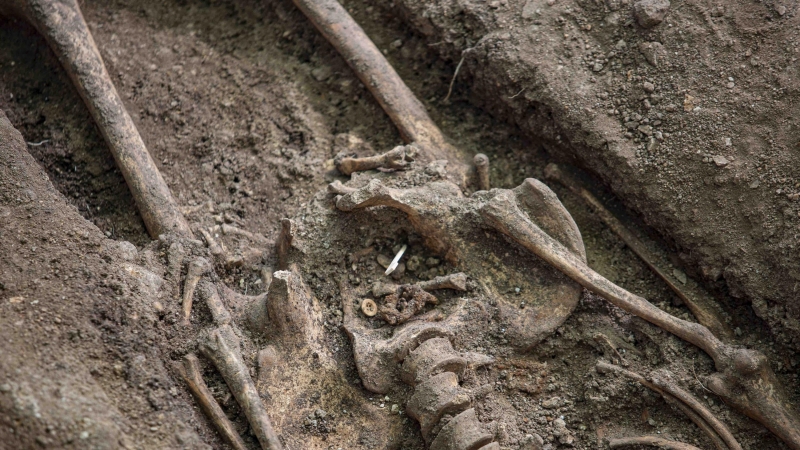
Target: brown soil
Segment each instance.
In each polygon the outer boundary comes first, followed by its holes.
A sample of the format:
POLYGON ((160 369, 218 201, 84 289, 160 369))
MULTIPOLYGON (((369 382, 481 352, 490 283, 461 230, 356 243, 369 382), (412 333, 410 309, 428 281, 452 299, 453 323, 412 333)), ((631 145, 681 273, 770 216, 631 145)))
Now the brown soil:
MULTIPOLYGON (((0 118, 0 311, 0 448, 226 448, 174 370, 173 364, 194 347, 194 338, 209 314, 200 304, 190 327, 180 327, 177 280, 168 278, 165 245, 148 237, 129 193, 87 111, 44 41, 26 24, 0 18, 0 107, 9 119, 0 118)), ((187 218, 198 226, 230 223, 275 241, 283 218, 301 215, 336 174, 332 159, 340 150, 372 155, 401 143, 395 128, 342 60, 289 1, 86 2, 81 6, 116 87, 178 202, 194 211, 187 218)), ((511 189, 527 177, 541 178, 551 153, 576 156, 689 256, 670 260, 668 246, 608 196, 603 197, 676 268, 695 273, 736 265, 727 236, 766 267, 797 268, 790 256, 797 204, 772 201, 767 192, 795 193, 787 147, 797 127, 786 123, 781 139, 752 138, 773 150, 749 152, 738 144, 749 132, 738 125, 764 112, 732 113, 749 95, 772 99, 772 88, 763 86, 715 104, 709 91, 722 79, 699 79, 689 93, 700 100, 697 120, 663 118, 665 132, 711 141, 728 133, 736 141, 725 170, 702 160, 707 155, 671 150, 669 138, 657 151, 636 153, 634 143, 620 138, 617 154, 590 157, 598 126, 580 113, 600 101, 633 105, 646 78, 666 91, 670 71, 697 70, 676 61, 655 73, 633 50, 628 57, 641 72, 631 87, 610 83, 616 94, 596 100, 594 86, 580 104, 568 80, 539 88, 562 100, 546 103, 538 89, 527 88, 519 105, 508 98, 523 88, 480 66, 497 62, 489 56, 468 60, 459 76, 452 101, 443 103, 460 52, 492 27, 514 17, 504 1, 462 9, 472 31, 443 36, 454 16, 446 10, 432 29, 410 28, 394 7, 359 1, 345 3, 445 131, 466 154, 485 152, 492 158, 492 185, 511 189), (780 222, 770 239, 741 241, 724 214, 700 214, 718 203, 753 213, 754 220, 780 222), (672 192, 657 182, 670 165, 672 192), (618 168, 618 162, 641 161, 633 172, 618 168), (699 189, 707 185, 731 185, 730 192, 699 189), (758 188, 749 189, 760 173, 766 174, 758 188), (678 214, 688 207, 699 211, 695 216, 678 214), (686 250, 709 245, 707 254, 686 250)), ((504 448, 536 448, 530 435, 538 434, 554 449, 567 433, 574 448, 597 448, 604 438, 656 433, 706 448, 710 442, 687 418, 641 387, 593 371, 596 360, 616 358, 594 335, 604 333, 636 371, 668 368, 730 426, 745 448, 784 448, 763 427, 733 411, 704 389, 697 378, 714 370, 707 355, 585 292, 576 310, 559 330, 525 355, 511 353, 500 329, 479 350, 501 358, 469 380, 476 386, 493 386, 476 408, 504 448)), ((258 384, 279 433, 292 448, 424 448, 417 423, 391 409, 403 409, 410 393, 400 387, 384 398, 360 386, 349 341, 341 327, 341 298, 334 280, 352 274, 349 264, 324 265, 322 259, 309 263, 326 277, 303 276, 323 307, 327 350, 335 363, 329 375, 312 376, 315 359, 302 357, 286 374, 257 374, 258 384)), ((681 318, 691 314, 658 279, 567 190, 552 185, 580 227, 590 267, 681 318)), ((793 337, 778 326, 798 317, 756 308, 772 328, 759 319, 747 302, 729 297, 728 291, 758 301, 765 277, 728 277, 712 286, 738 329, 737 342, 764 351, 797 404, 800 381, 794 371, 800 359, 783 345, 793 337)), ((258 259, 235 269, 216 268, 226 285, 244 295, 264 292, 262 272, 276 269, 276 251, 269 244, 258 259)), ((205 376, 213 393, 252 449, 258 446, 242 413, 221 378, 207 364, 205 376)), ((378 252, 390 256, 404 232, 401 215, 384 217, 388 223, 372 243, 378 252)), ((451 269, 419 245, 407 255, 420 257, 428 277, 451 269)), ((246 339, 242 351, 255 376, 262 341, 246 339)), ((776 47, 751 45, 764 65, 789 55, 776 47)), ((363 246, 361 236, 348 236, 349 247, 333 248, 330 258, 351 256, 363 246)), ((699 33, 688 18, 669 27, 711 42, 718 36, 699 33)), ((371 256, 358 267, 365 281, 384 271, 371 256)), ((685 87, 676 82, 661 103, 683 105, 685 87)), ((774 81, 796 97, 796 78, 776 70, 774 81)), ((536 20, 553 35, 577 33, 552 24, 557 14, 536 20)), ((601 7, 588 4, 585 23, 599 28, 601 7)), ((412 24, 422 5, 399 1, 412 24)), ((766 119, 752 125, 763 135, 778 125, 766 119)), ((634 41, 635 27, 606 39, 634 41)), ((787 116, 794 97, 774 99, 787 116)), ((533 47, 515 46, 501 54, 534 52, 533 47)), ((306 225, 324 217, 311 211, 302 218, 306 225)), ((696 147, 676 136, 674 149, 696 147)), ((713 157, 726 151, 722 140, 718 149, 704 151, 713 157)), ((230 250, 246 244, 223 237, 230 250)), ((637 108, 619 105, 622 119, 637 108)), ((795 20, 791 10, 772 20, 795 20)), ((574 4, 566 28, 577 22, 574 4)))

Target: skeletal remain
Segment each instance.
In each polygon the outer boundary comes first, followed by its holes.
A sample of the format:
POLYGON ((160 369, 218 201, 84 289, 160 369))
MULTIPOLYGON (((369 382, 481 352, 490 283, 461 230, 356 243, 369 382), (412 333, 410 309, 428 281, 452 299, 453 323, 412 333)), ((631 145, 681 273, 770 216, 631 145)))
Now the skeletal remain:
MULTIPOLYGON (((443 276, 439 276, 429 280, 414 283, 415 286, 426 291, 430 291, 444 289, 451 289, 461 291, 466 291, 467 276, 460 272, 443 276)), ((387 283, 377 282, 372 285, 372 293, 377 297, 382 297, 392 293, 396 293, 401 286, 387 283)))
POLYGON ((439 299, 415 285, 404 285, 399 287, 397 291, 386 296, 379 310, 384 320, 391 325, 395 325, 404 323, 419 312, 426 304, 437 304, 439 299))
POLYGON ((460 154, 447 140, 428 114, 424 106, 408 88, 384 56, 337 0, 294 0, 295 4, 345 59, 357 76, 370 91, 398 129, 405 143, 412 143, 419 148, 421 158, 428 161, 437 160, 450 160, 454 171, 466 174, 466 165, 460 162, 460 154))
POLYGON ((156 238, 163 233, 174 232, 190 236, 190 228, 145 146, 130 116, 127 112, 107 72, 99 52, 81 13, 77 0, 6 0, 0 3, 0 12, 20 16, 33 25, 47 41, 83 99, 114 157, 117 164, 125 179, 151 237, 156 238))
POLYGON ((701 291, 699 286, 694 285, 694 295, 690 295, 685 292, 685 288, 681 288, 674 278, 656 264, 657 258, 638 237, 629 230, 590 192, 579 183, 576 179, 565 172, 562 168, 555 164, 549 164, 545 170, 545 176, 549 179, 557 181, 568 188, 594 209, 601 220, 660 278, 664 281, 667 285, 687 306, 700 323, 704 325, 718 337, 730 339, 734 336, 733 332, 722 318, 724 314, 718 304, 706 293, 701 291))
MULTIPOLYGON (((482 191, 469 198, 463 197, 458 187, 449 182, 432 182, 420 187, 405 189, 397 189, 386 186, 377 180, 371 180, 368 184, 339 198, 336 203, 337 208, 344 211, 353 211, 373 206, 389 206, 404 212, 417 233, 422 236, 427 247, 467 272, 472 268, 476 271, 486 270, 484 266, 486 259, 485 247, 474 245, 473 241, 460 237, 472 233, 484 233, 480 219, 476 221, 473 217, 491 192, 482 191)), ((543 265, 535 266, 527 264, 524 268, 511 262, 504 267, 505 275, 525 289, 510 299, 506 290, 492 284, 492 279, 483 283, 491 296, 499 300, 500 320, 508 328, 507 335, 514 346, 521 349, 529 349, 557 328, 575 307, 581 290, 551 267, 543 265), (525 301, 525 308, 520 310, 519 301, 525 301), (531 283, 532 278, 538 279, 536 284, 531 283)), ((528 214, 582 258, 585 258, 582 240, 574 222, 553 193, 543 183, 530 179, 511 192, 524 202, 528 214)))
POLYGON ((646 300, 619 287, 595 272, 560 243, 534 224, 519 208, 511 191, 501 191, 482 206, 481 213, 487 223, 558 269, 577 282, 624 310, 648 321, 699 347, 713 359, 718 372, 707 379, 707 386, 730 405, 761 423, 794 449, 800 449, 800 422, 763 354, 754 350, 734 347, 720 341, 705 326, 679 319, 657 308, 646 300))
POLYGON ((203 411, 209 418, 228 444, 236 450, 246 450, 246 446, 230 421, 212 395, 202 377, 197 356, 193 354, 189 354, 184 357, 183 363, 179 368, 182 376, 203 411))
POLYGON ((674 405, 687 415, 696 425, 708 435, 718 450, 742 450, 740 446, 728 428, 718 419, 700 402, 688 392, 682 389, 672 382, 667 381, 666 374, 656 374, 649 380, 637 373, 601 361, 596 364, 597 371, 601 373, 616 373, 636 381, 646 387, 658 393, 669 403, 674 405))
POLYGON ((478 185, 479 190, 490 190, 489 169, 489 160, 488 156, 482 153, 474 155, 473 161, 476 170, 478 185))
POLYGON ((354 172, 365 171, 379 168, 396 169, 405 169, 414 159, 418 150, 414 145, 406 145, 404 146, 398 146, 386 153, 369 157, 357 158, 338 156, 334 161, 338 171, 345 175, 349 175, 354 172))
POLYGON ((639 445, 647 445, 657 447, 668 450, 701 450, 698 448, 691 445, 654 436, 641 436, 637 437, 634 437, 611 439, 609 443, 610 448, 616 448, 639 445))
POLYGON ((184 291, 182 305, 184 316, 184 323, 187 324, 189 323, 195 289, 202 276, 210 270, 210 263, 204 258, 200 257, 191 261, 188 266, 187 274, 184 286, 184 291))

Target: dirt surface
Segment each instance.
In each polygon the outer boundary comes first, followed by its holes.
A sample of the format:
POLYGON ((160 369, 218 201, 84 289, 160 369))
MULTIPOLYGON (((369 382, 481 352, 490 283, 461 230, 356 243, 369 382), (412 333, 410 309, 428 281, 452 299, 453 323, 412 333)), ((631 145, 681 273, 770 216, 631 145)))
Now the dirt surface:
MULTIPOLYGON (((794 125, 782 125, 781 135, 767 139, 775 123, 755 120, 767 107, 788 117, 797 80, 774 67, 793 53, 755 44, 790 28, 787 24, 752 32, 735 28, 737 44, 717 44, 723 19, 738 25, 735 7, 699 20, 701 8, 674 3, 667 22, 647 33, 627 24, 627 5, 617 10, 618 24, 599 26, 612 13, 597 4, 536 6, 542 17, 521 18, 521 3, 468 4, 459 10, 472 29, 453 28, 455 14, 445 1, 434 14, 433 28, 420 27, 421 4, 401 1, 412 29, 391 6, 349 1, 346 5, 429 109, 439 126, 468 155, 483 151, 492 157, 492 185, 512 189, 528 176, 541 179, 551 155, 570 155, 603 177, 647 221, 679 244, 685 257, 669 261, 667 247, 656 238, 666 263, 686 272, 707 270, 708 280, 725 276, 714 288, 738 330, 736 342, 762 350, 797 402, 797 354, 782 345, 794 339, 782 306, 797 260, 791 260, 796 208, 789 150, 794 125), (658 87, 659 148, 638 151, 619 123, 640 109, 643 81, 658 87), (471 52, 458 76, 451 102, 442 103, 462 49, 513 23, 517 29, 546 28, 559 54, 550 56, 539 43, 518 44, 513 33, 498 37, 497 52, 471 52), (721 54, 713 69, 701 65, 702 57, 671 59, 656 70, 637 51, 638 41, 660 39, 667 50, 721 54), (581 55, 608 43, 627 40, 620 67, 593 72, 581 55), (746 241, 729 215, 746 210, 757 227, 746 241), (787 276, 771 283, 770 297, 757 271, 779 266, 787 276), (747 302, 726 296, 726 288, 746 299, 770 300, 755 310, 772 328, 760 321, 747 302), (518 72, 526 75, 508 82, 505 63, 522 54, 518 72), (558 57, 575 65, 564 78, 554 82, 558 57), (683 113, 684 89, 701 110, 683 113), (697 39, 649 35, 668 29, 697 39), (568 49, 558 35, 583 36, 568 49), (679 111, 668 114, 659 108, 674 103, 679 111), (718 166, 713 156, 725 155, 729 164, 718 166), (594 31, 571 30, 578 21, 594 31)), ((179 277, 170 272, 166 241, 153 241, 146 234, 127 188, 90 116, 44 41, 25 23, 0 18, 0 448, 226 448, 179 378, 173 364, 192 349, 210 314, 199 305, 189 327, 180 326, 179 277)), ((241 267, 216 267, 221 280, 237 294, 262 294, 277 267, 275 246, 282 217, 294 217, 322 227, 332 214, 330 197, 324 194, 325 184, 340 177, 332 158, 342 150, 368 156, 400 144, 398 132, 339 57, 290 2, 85 2, 81 7, 115 84, 170 188, 195 228, 227 223, 264 236, 257 244, 234 236, 221 236, 228 249, 245 257, 241 267)), ((476 412, 504 448, 602 448, 604 438, 652 433, 707 447, 711 444, 688 419, 645 388, 595 371, 598 359, 621 362, 605 340, 595 337, 601 332, 633 370, 670 369, 682 385, 709 404, 746 448, 784 448, 761 426, 733 411, 704 389, 698 378, 714 370, 702 352, 585 292, 565 324, 529 352, 514 351, 501 327, 486 325, 489 336, 483 344, 461 337, 455 344, 498 357, 496 362, 471 372, 464 385, 482 389, 476 412)), ((376 254, 390 257, 403 239, 415 240, 406 261, 420 264, 404 282, 444 275, 455 268, 410 236, 401 214, 361 219, 341 240, 325 241, 323 235, 311 243, 331 247, 328 264, 319 256, 301 272, 321 308, 325 353, 295 356, 277 351, 288 371, 265 371, 261 352, 268 343, 245 334, 242 351, 277 429, 290 448, 424 448, 417 422, 402 413, 411 393, 401 382, 389 394, 374 394, 363 387, 342 325, 342 293, 335 282, 343 277, 355 285, 382 278, 376 254), (374 254, 360 257, 354 270, 351 255, 374 245, 374 254)), ((683 319, 689 312, 579 200, 554 184, 582 234, 590 267, 683 319)), ((204 375, 213 393, 251 448, 257 448, 237 401, 208 363, 204 375)), ((771 24, 795 21, 792 10, 771 14, 771 24)), ((746 11, 774 11, 778 5, 748 4, 746 11)), ((648 232, 636 218, 624 217, 647 238, 648 232)), ((446 307, 454 294, 437 295, 446 307)))
POLYGON ((759 317, 768 322, 777 340, 800 349, 800 311, 795 300, 800 273, 797 254, 800 219, 800 182, 793 168, 798 165, 798 79, 797 4, 774 1, 680 1, 668 2, 616 0, 597 1, 547 0, 472 2, 400 0, 397 8, 442 56, 455 63, 464 60, 454 99, 468 99, 539 138, 553 155, 576 163, 598 176, 651 226, 672 241, 679 259, 694 275, 722 286, 731 296, 751 302, 759 317), (657 21, 643 13, 636 17, 634 4, 666 4, 657 21))

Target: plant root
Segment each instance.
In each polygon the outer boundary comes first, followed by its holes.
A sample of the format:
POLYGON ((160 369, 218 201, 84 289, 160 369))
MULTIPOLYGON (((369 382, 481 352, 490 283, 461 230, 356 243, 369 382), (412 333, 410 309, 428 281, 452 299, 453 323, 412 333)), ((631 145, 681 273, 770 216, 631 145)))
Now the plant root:
POLYGON ((247 448, 231 422, 212 395, 202 377, 198 359, 195 354, 191 353, 184 357, 183 365, 178 365, 179 371, 202 410, 225 440, 234 450, 246 450, 247 448))
POLYGON ((677 280, 656 264, 657 256, 647 248, 647 246, 618 219, 589 191, 578 181, 556 164, 549 164, 545 170, 545 175, 548 179, 556 181, 565 186, 594 210, 602 222, 624 242, 656 275, 664 281, 667 285, 686 305, 699 322, 705 326, 718 337, 726 339, 733 339, 734 333, 722 318, 724 314, 718 304, 705 292, 698 286, 693 284, 693 295, 686 294, 685 289, 679 286, 677 280))
POLYGON ((634 437, 611 439, 609 443, 610 448, 617 448, 638 445, 646 445, 661 448, 667 450, 702 450, 697 447, 691 445, 654 436, 641 436, 637 437, 634 437))
POLYGON ((666 402, 674 405, 687 415, 697 426, 707 434, 718 450, 741 450, 741 447, 727 427, 720 421, 701 403, 689 393, 660 375, 651 376, 651 381, 641 375, 614 365, 599 361, 596 366, 596 370, 600 373, 607 373, 611 372, 619 374, 631 379, 656 392, 664 398, 666 402))
POLYGON ((614 305, 659 327, 699 347, 714 360, 718 372, 707 379, 707 386, 727 403, 765 426, 794 450, 800 449, 800 421, 764 355, 756 350, 734 347, 721 341, 703 325, 679 319, 661 310, 646 300, 616 285, 595 272, 581 259, 530 221, 520 209, 511 191, 501 191, 482 206, 480 213, 489 225, 560 270, 569 277, 591 291, 605 298, 614 305))
POLYGON ((364 171, 380 168, 401 170, 406 168, 414 159, 417 153, 417 148, 413 145, 398 146, 388 152, 378 155, 360 158, 355 158, 338 155, 334 162, 338 171, 345 175, 349 175, 355 172, 364 171))
POLYGON ((150 236, 155 239, 160 235, 170 232, 191 236, 190 228, 145 146, 139 133, 118 94, 110 78, 76 0, 12 0, 4 2, 0 8, 22 17, 37 29, 57 56, 84 101, 107 144, 132 194, 150 236))

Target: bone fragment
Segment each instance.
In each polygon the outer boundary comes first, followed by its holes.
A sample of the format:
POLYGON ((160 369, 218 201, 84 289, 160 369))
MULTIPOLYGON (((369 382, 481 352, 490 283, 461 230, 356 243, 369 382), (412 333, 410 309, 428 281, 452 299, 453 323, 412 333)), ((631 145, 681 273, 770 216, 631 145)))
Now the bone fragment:
POLYGON ((184 316, 184 323, 188 324, 190 319, 195 289, 202 276, 210 270, 210 263, 205 258, 199 257, 190 262, 188 266, 186 279, 184 285, 184 291, 182 305, 184 316))
POLYGON ((272 427, 271 422, 257 390, 249 374, 249 370, 242 360, 239 348, 239 340, 230 325, 223 325, 213 330, 209 334, 201 343, 200 350, 216 367, 220 373, 247 417, 252 430, 264 450, 277 450, 282 449, 282 445, 272 427))
POLYGON ((488 156, 482 153, 474 155, 473 161, 476 170, 478 186, 479 190, 490 190, 489 169, 489 160, 488 156))
POLYGON ((676 385, 672 382, 668 382, 664 375, 652 377, 650 381, 641 375, 614 365, 599 361, 596 366, 597 371, 601 373, 607 373, 611 372, 619 374, 636 381, 646 387, 661 395, 667 402, 674 405, 680 409, 701 429, 708 435, 718 450, 741 450, 741 447, 725 424, 720 421, 700 402, 689 393, 676 385))
POLYGON ((653 324, 701 348, 714 360, 718 372, 707 379, 707 387, 735 408, 761 423, 793 449, 800 450, 800 421, 764 355, 755 350, 733 347, 722 342, 703 325, 679 319, 661 310, 643 298, 635 295, 614 284, 592 270, 579 258, 529 220, 519 208, 511 191, 501 191, 481 208, 480 213, 487 223, 555 267, 586 288, 605 298, 616 306, 653 324))
POLYGON ((183 365, 178 368, 184 380, 203 411, 225 440, 230 446, 236 450, 246 450, 247 448, 232 424, 212 395, 202 377, 198 359, 195 354, 189 354, 184 357, 183 365))
MULTIPOLYGON (((444 289, 451 289, 461 291, 466 291, 467 276, 461 272, 443 276, 439 276, 429 280, 415 283, 414 286, 418 287, 426 291, 430 291, 444 289)), ((377 297, 382 297, 392 293, 396 293, 400 286, 395 284, 376 282, 372 288, 373 295, 377 297)))
POLYGON ((654 436, 641 436, 637 437, 633 437, 612 439, 608 442, 611 449, 629 446, 638 446, 647 445, 660 448, 667 450, 702 450, 697 447, 691 445, 654 436))
POLYGON ((9 0, 0 5, 0 9, 21 16, 34 26, 44 37, 56 55, 89 109, 130 189, 150 236, 156 238, 163 233, 174 232, 186 236, 191 236, 190 228, 145 146, 131 118, 127 112, 109 76, 76 0, 9 0))
POLYGON ((335 164, 338 171, 345 175, 349 175, 355 172, 364 171, 380 168, 395 169, 403 169, 407 167, 409 163, 413 161, 418 149, 412 145, 398 146, 391 150, 383 154, 360 158, 345 157, 336 159, 335 164))
POLYGON ((594 210, 603 223, 607 226, 660 278, 664 281, 667 285, 687 306, 700 323, 704 325, 720 338, 731 339, 734 335, 731 329, 722 318, 723 314, 721 309, 708 294, 692 282, 694 295, 689 295, 667 272, 656 264, 658 257, 618 219, 590 192, 578 181, 555 164, 549 164, 544 171, 548 179, 555 180, 569 189, 579 197, 594 210))
POLYGON ((329 184, 327 189, 329 193, 333 194, 342 195, 346 195, 356 191, 357 189, 343 185, 338 179, 329 184))

